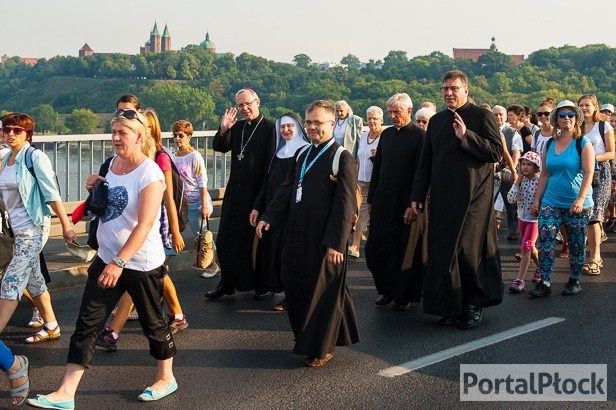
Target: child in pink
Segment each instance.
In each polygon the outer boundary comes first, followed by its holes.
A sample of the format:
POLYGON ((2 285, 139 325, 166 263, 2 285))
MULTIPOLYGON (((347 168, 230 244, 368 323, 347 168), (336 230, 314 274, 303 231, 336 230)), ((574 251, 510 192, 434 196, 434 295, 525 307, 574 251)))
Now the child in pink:
MULTIPOLYGON (((531 259, 531 257, 536 266, 538 263, 538 255, 535 245, 538 235, 538 217, 531 214, 530 208, 533 203, 537 189, 541 164, 541 159, 537 153, 530 151, 521 156, 518 176, 515 181, 507 196, 508 203, 517 203, 519 232, 522 238, 521 253, 521 260, 517 277, 512 283, 509 289, 511 292, 518 293, 522 292, 525 287, 524 279, 531 259)), ((541 280, 541 275, 539 269, 537 269, 533 278, 533 282, 537 282, 541 280)))

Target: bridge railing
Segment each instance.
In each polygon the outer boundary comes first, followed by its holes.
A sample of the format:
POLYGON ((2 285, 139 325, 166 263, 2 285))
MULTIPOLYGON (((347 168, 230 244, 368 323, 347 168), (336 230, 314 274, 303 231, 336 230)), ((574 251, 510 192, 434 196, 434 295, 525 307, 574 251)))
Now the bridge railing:
MULTIPOLYGON (((82 135, 55 135, 33 136, 33 142, 47 154, 51 161, 58 178, 62 200, 66 202, 83 200, 88 196, 84 186, 85 180, 91 174, 98 172, 100 166, 106 158, 112 155, 113 151, 110 134, 84 134, 82 135)), ((230 169, 230 155, 213 152, 212 141, 216 131, 195 131, 191 140, 191 145, 203 155, 208 178, 208 189, 225 188, 228 178, 228 169, 230 169)), ((173 138, 171 132, 162 133, 163 145, 175 152, 173 138)))

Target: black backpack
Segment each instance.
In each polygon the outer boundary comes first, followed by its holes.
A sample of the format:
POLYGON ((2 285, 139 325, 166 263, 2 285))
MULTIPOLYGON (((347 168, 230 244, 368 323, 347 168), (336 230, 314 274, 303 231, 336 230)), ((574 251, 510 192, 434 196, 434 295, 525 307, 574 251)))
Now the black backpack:
POLYGON ((162 150, 156 153, 156 158, 157 160, 159 155, 164 154, 169 157, 172 169, 172 175, 173 197, 177 212, 179 229, 181 233, 186 229, 188 218, 188 204, 184 197, 184 188, 182 179, 170 155, 166 151, 162 150))

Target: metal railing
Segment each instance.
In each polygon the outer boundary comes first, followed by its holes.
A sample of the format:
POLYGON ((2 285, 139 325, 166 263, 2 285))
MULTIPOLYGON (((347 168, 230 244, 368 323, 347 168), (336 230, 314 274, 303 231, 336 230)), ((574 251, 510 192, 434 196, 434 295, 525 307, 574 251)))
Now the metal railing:
MULTIPOLYGON (((84 134, 82 135, 55 135, 33 136, 33 143, 47 154, 58 177, 62 200, 66 202, 83 200, 88 196, 84 186, 86 177, 97 172, 105 159, 112 155, 111 134, 84 134)), ((208 189, 225 188, 228 178, 227 168, 230 168, 230 155, 213 152, 211 141, 217 131, 195 131, 191 140, 191 144, 204 158, 208 180, 208 189)), ((173 137, 171 132, 162 133, 163 145, 174 151, 173 137)))

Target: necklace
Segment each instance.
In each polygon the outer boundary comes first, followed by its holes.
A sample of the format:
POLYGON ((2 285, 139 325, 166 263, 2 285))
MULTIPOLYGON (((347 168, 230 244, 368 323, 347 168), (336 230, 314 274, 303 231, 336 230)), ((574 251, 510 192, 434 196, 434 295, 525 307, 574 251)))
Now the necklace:
POLYGON ((194 150, 192 146, 187 147, 189 148, 182 149, 177 151, 176 154, 178 156, 183 156, 193 151, 194 150))
POLYGON ((370 145, 374 143, 380 136, 380 132, 376 135, 377 136, 373 138, 371 142, 370 139, 371 139, 369 134, 368 133, 367 140, 367 144, 370 145))
POLYGON ((244 156, 243 152, 253 136, 256 130, 260 124, 264 117, 262 116, 260 120, 258 122, 248 138, 248 139, 244 145, 244 132, 247 122, 245 122, 243 128, 242 127, 241 142, 241 148, 240 152, 237 157, 240 162, 244 157, 244 156))
POLYGON ((343 125, 345 122, 346 120, 347 122, 347 118, 343 119, 341 123, 339 119, 337 119, 337 124, 339 127, 343 125))

